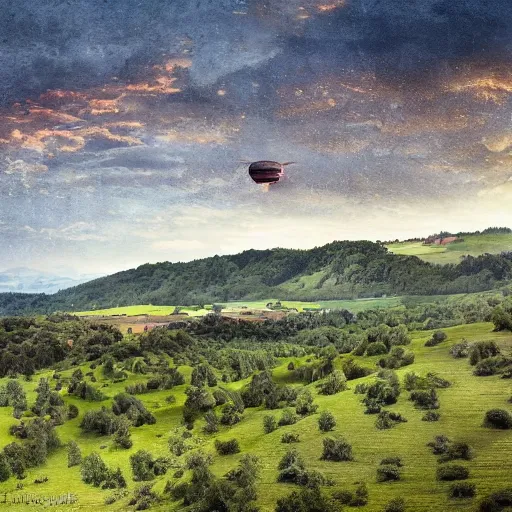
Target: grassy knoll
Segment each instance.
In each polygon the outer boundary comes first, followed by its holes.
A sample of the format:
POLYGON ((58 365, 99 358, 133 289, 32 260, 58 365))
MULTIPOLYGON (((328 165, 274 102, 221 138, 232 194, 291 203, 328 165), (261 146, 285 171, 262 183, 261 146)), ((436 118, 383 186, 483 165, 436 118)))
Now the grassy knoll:
MULTIPOLYGON (((372 381, 372 376, 350 382, 350 389, 334 396, 317 396, 315 385, 311 385, 319 411, 291 426, 282 427, 270 434, 263 434, 262 421, 266 414, 280 415, 280 411, 266 411, 262 409, 246 409, 242 422, 230 428, 222 427, 219 433, 211 436, 201 433, 202 419, 196 423, 193 434, 204 441, 202 448, 215 454, 212 442, 216 439, 238 438, 242 450, 240 454, 221 457, 216 455, 212 469, 219 476, 235 466, 242 454, 250 452, 260 457, 263 465, 258 504, 262 511, 272 511, 278 498, 291 492, 295 486, 276 483, 277 464, 288 446, 280 443, 281 434, 288 431, 299 433, 301 441, 295 446, 303 456, 309 469, 315 469, 334 479, 337 487, 352 489, 355 481, 365 481, 369 486, 370 498, 368 505, 358 510, 380 511, 391 498, 403 495, 409 506, 408 510, 437 512, 474 510, 474 500, 448 500, 447 495, 448 483, 437 482, 435 478, 437 459, 425 445, 436 435, 444 434, 451 438, 468 442, 475 449, 476 457, 466 465, 470 468, 470 481, 477 484, 478 497, 509 484, 512 471, 512 431, 496 431, 483 428, 482 421, 485 411, 491 408, 512 409, 507 400, 512 394, 511 381, 495 377, 475 377, 467 359, 452 359, 448 348, 465 337, 468 341, 495 340, 506 351, 512 351, 512 338, 511 334, 493 333, 491 324, 483 323, 445 329, 448 339, 436 347, 428 348, 423 345, 432 333, 426 332, 413 333, 413 341, 409 348, 417 355, 414 364, 396 371, 400 377, 411 370, 422 375, 431 370, 452 382, 451 388, 439 390, 441 420, 433 423, 421 421, 423 411, 414 409, 406 391, 402 390, 398 403, 388 408, 404 415, 409 421, 389 430, 378 431, 374 426, 375 415, 365 415, 360 395, 353 394, 357 382, 372 381), (329 409, 335 415, 338 424, 334 433, 343 435, 353 446, 355 462, 328 462, 320 460, 323 435, 317 426, 318 412, 329 409), (402 481, 390 483, 376 483, 376 468, 382 458, 391 455, 401 456, 404 464, 402 481)), ((157 424, 131 428, 133 447, 127 451, 113 448, 111 438, 82 434, 78 425, 85 411, 110 402, 92 403, 62 394, 66 401, 76 404, 80 410, 80 416, 56 428, 62 441, 77 440, 84 456, 96 450, 109 466, 120 466, 132 491, 135 486, 129 465, 129 455, 144 447, 157 456, 168 454, 167 439, 171 431, 181 423, 185 384, 174 389, 137 395, 157 418, 157 424), (170 394, 176 395, 176 404, 168 405, 164 398, 170 394)), ((132 510, 126 498, 109 506, 103 504, 109 492, 81 483, 79 467, 67 468, 67 450, 63 447, 50 457, 46 466, 28 470, 23 492, 50 495, 71 491, 79 496, 78 510, 132 510), (38 475, 48 475, 48 483, 37 485, 32 482, 38 475)), ((148 377, 131 374, 126 382, 116 383, 103 379, 101 367, 93 371, 100 384, 109 384, 101 390, 112 397, 127 385, 148 377)), ((0 408, 0 446, 16 440, 6 431, 14 421, 11 407, 0 408)), ((279 382, 291 382, 287 366, 290 359, 285 359, 274 371, 274 379, 279 382)), ((51 376, 51 372, 36 374, 33 382, 22 382, 28 393, 29 404, 35 400, 34 389, 40 376, 51 376)), ((0 485, 0 492, 15 492, 16 481, 13 477, 0 485)), ((166 480, 173 480, 171 469, 167 475, 156 480, 155 489, 162 492, 166 480)), ((151 510, 180 510, 180 505, 166 502, 151 510)), ((357 358, 364 365, 372 366, 377 358, 357 358)), ((189 383, 191 371, 190 367, 180 367, 189 383)), ((235 389, 242 387, 248 380, 228 384, 235 389)), ((87 365, 82 365, 83 372, 91 371, 87 365)), ((71 369, 61 373, 65 376, 71 375, 71 369)))
POLYGON ((498 254, 503 252, 512 250, 512 234, 481 234, 463 236, 464 241, 450 244, 442 247, 435 245, 425 245, 421 242, 403 242, 391 244, 386 246, 392 253, 403 255, 416 256, 423 260, 433 263, 444 264, 451 263, 456 264, 460 262, 461 256, 466 255, 478 256, 485 253, 498 254))

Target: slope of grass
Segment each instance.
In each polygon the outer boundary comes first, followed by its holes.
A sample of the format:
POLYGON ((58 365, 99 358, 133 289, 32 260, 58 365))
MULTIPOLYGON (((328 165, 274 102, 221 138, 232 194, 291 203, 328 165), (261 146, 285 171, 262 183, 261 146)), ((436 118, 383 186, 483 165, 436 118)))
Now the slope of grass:
MULTIPOLYGON (((242 450, 240 454, 221 457, 216 455, 212 470, 220 476, 235 466, 242 455, 249 452, 258 456, 263 464, 258 503, 262 511, 272 511, 278 498, 288 494, 296 487, 277 483, 277 464, 288 447, 279 440, 286 431, 299 432, 301 441, 295 446, 303 456, 309 469, 315 469, 334 479, 337 488, 353 489, 353 482, 364 481, 369 485, 370 503, 358 510, 380 511, 391 498, 403 495, 409 506, 409 510, 440 512, 474 510, 474 500, 448 500, 447 495, 448 483, 436 482, 437 459, 425 445, 436 435, 444 434, 451 438, 468 442, 475 449, 476 458, 467 464, 470 469, 470 481, 477 484, 478 497, 509 484, 512 471, 512 431, 494 431, 482 427, 483 414, 490 408, 512 409, 507 400, 512 393, 510 381, 496 377, 475 377, 467 359, 453 359, 449 353, 449 347, 463 338, 473 341, 491 339, 497 341, 504 351, 512 350, 512 335, 492 332, 492 324, 484 323, 447 328, 448 340, 435 347, 430 348, 423 346, 431 332, 413 332, 413 343, 407 348, 415 351, 416 359, 414 364, 396 371, 400 377, 411 370, 422 375, 431 370, 452 382, 451 388, 439 390, 441 420, 433 423, 420 421, 424 411, 416 410, 408 399, 408 393, 403 390, 398 403, 388 409, 402 413, 409 421, 390 430, 379 431, 374 427, 375 415, 365 415, 360 396, 353 393, 356 383, 373 381, 373 376, 349 382, 350 389, 334 396, 314 396, 320 411, 294 425, 282 427, 270 434, 263 434, 262 421, 266 414, 280 415, 280 411, 266 411, 262 409, 247 409, 242 422, 230 428, 222 427, 220 433, 209 436, 202 433, 203 420, 198 421, 193 431, 194 436, 203 440, 202 449, 215 453, 213 443, 215 439, 238 438, 242 450), (317 428, 318 413, 322 410, 331 410, 338 423, 334 434, 343 435, 353 446, 355 462, 328 462, 320 460, 323 436, 317 428), (376 469, 381 459, 395 454, 402 457, 404 464, 402 481, 390 483, 376 483, 376 469)), ((112 448, 112 438, 81 434, 79 427, 80 419, 86 410, 100 407, 101 403, 89 403, 63 394, 67 402, 75 403, 80 408, 80 417, 56 428, 63 443, 75 438, 85 456, 93 450, 99 452, 109 466, 120 466, 129 483, 130 491, 135 488, 129 465, 129 455, 140 449, 150 450, 157 457, 168 453, 167 440, 172 430, 180 425, 186 384, 170 390, 138 395, 158 420, 155 425, 132 428, 133 448, 124 451, 112 448), (164 398, 170 394, 176 395, 176 404, 167 405, 164 398)), ((104 498, 112 491, 104 491, 81 483, 79 467, 67 468, 66 450, 64 446, 50 457, 46 466, 30 470, 22 492, 46 495, 73 492, 79 496, 78 510, 131 510, 126 499, 109 506, 103 504, 104 498), (48 483, 36 485, 33 481, 37 475, 48 475, 48 483)), ((144 376, 130 374, 128 381, 114 384, 102 378, 101 368, 93 371, 100 384, 109 384, 101 390, 112 397, 129 383, 148 379, 144 376)), ((11 408, 0 408, 0 446, 16 440, 7 433, 8 426, 14 422, 11 408)), ((275 381, 289 382, 288 362, 293 359, 283 359, 281 365, 274 370, 275 381)), ((29 404, 35 399, 34 389, 40 376, 49 376, 52 372, 46 372, 23 384, 29 392, 29 404)), ((0 492, 14 492, 17 481, 13 477, 0 485, 0 492)), ((180 504, 165 502, 151 510, 180 510, 180 504)), ((155 489, 162 491, 166 480, 172 480, 172 471, 155 481, 155 489)), ((377 358, 357 358, 364 365, 373 366, 377 358)), ((238 390, 247 380, 227 385, 238 390)), ((182 368, 189 383, 191 368, 182 368)), ((91 370, 84 364, 83 373, 91 370)), ((314 383, 310 388, 317 395, 314 383)), ((72 369, 62 373, 70 376, 72 369)))
POLYGON ((451 263, 456 264, 460 262, 461 256, 468 255, 477 256, 485 253, 498 254, 503 252, 512 250, 512 234, 484 234, 482 235, 468 235, 462 237, 464 241, 452 243, 445 246, 431 245, 425 245, 421 242, 403 242, 392 244, 386 246, 390 252, 403 255, 416 256, 423 260, 431 263, 444 264, 451 263))

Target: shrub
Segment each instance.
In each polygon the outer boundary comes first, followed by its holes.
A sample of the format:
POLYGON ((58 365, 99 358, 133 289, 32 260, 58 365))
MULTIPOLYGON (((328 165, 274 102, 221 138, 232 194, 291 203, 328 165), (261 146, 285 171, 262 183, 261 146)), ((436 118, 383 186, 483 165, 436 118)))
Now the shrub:
POLYGON ((302 481, 306 472, 305 465, 303 459, 295 449, 289 449, 283 456, 278 465, 279 474, 278 475, 278 482, 283 482, 298 483, 302 481))
POLYGON ((438 455, 446 453, 451 442, 450 439, 443 435, 434 437, 434 441, 427 443, 427 446, 431 447, 433 454, 438 455))
POLYGON ((388 348, 384 343, 380 342, 376 342, 368 345, 366 352, 366 356, 371 356, 387 354, 388 352, 388 348))
POLYGON ((108 478, 108 468, 98 454, 93 451, 90 455, 84 458, 81 464, 81 471, 82 479, 85 483, 95 485, 93 486, 97 487, 108 478))
POLYGON ((316 412, 318 405, 314 404, 312 395, 310 390, 306 388, 299 394, 297 399, 296 406, 296 410, 297 414, 303 416, 312 414, 316 412))
POLYGON ((330 502, 321 492, 319 488, 307 488, 299 491, 295 491, 286 497, 278 499, 276 505, 275 512, 335 512, 335 509, 330 502))
POLYGON ((436 475, 437 480, 451 481, 452 480, 466 480, 469 476, 469 470, 464 466, 452 464, 446 464, 448 465, 443 465, 437 468, 436 475))
POLYGON ((118 416, 125 413, 127 417, 132 423, 136 427, 146 424, 150 425, 156 423, 156 418, 149 412, 141 401, 133 396, 125 393, 122 393, 114 396, 114 401, 112 408, 113 413, 118 416))
POLYGON ((296 423, 299 419, 297 415, 294 411, 289 409, 285 409, 282 413, 281 417, 278 422, 279 427, 280 426, 291 425, 296 423))
POLYGON ((442 331, 437 331, 433 333, 431 338, 425 343, 425 346, 429 347, 438 345, 447 339, 447 334, 442 331))
POLYGON ((422 409, 437 409, 440 407, 437 393, 436 389, 433 388, 428 390, 420 390, 412 391, 410 395, 410 400, 413 401, 416 407, 422 409))
POLYGON ((479 512, 500 512, 506 507, 512 506, 512 487, 495 492, 486 497, 480 502, 479 507, 479 512))
POLYGON ((68 407, 68 414, 67 412, 68 419, 72 419, 76 418, 79 414, 79 410, 77 406, 73 404, 70 404, 68 407))
POLYGON ((265 434, 271 433, 271 432, 275 431, 278 427, 277 422, 274 416, 270 415, 266 415, 263 419, 263 429, 265 434))
POLYGON ((0 482, 3 482, 9 479, 11 475, 11 469, 7 459, 4 453, 0 452, 0 482))
POLYGON ((474 483, 464 482, 458 482, 451 485, 449 489, 449 498, 473 498, 476 494, 476 486, 474 483))
POLYGON ((78 445, 75 441, 70 441, 68 447, 68 467, 77 466, 75 465, 80 465, 82 458, 80 449, 78 445))
POLYGON ((238 453, 240 452, 239 444, 237 439, 230 439, 232 440, 225 441, 215 440, 215 446, 216 450, 219 455, 228 455, 238 453))
POLYGON ((210 434, 218 432, 219 428, 219 420, 215 412, 213 411, 207 411, 204 417, 206 422, 203 428, 203 431, 208 434, 210 434))
POLYGON ((469 344, 467 340, 463 339, 460 343, 454 345, 450 350, 450 354, 455 358, 463 358, 468 357, 469 353, 469 344))
POLYGON ((422 418, 422 422, 423 421, 431 422, 438 421, 440 417, 440 413, 438 412, 431 411, 427 411, 422 418))
POLYGON ((281 441, 283 443, 287 443, 287 444, 291 443, 295 443, 299 442, 299 434, 289 432, 282 434, 281 441))
POLYGON ((187 446, 183 438, 175 436, 176 437, 170 437, 168 441, 169 450, 176 456, 180 456, 187 452, 191 447, 187 446))
POLYGON ((319 393, 325 395, 333 395, 337 393, 347 389, 346 378, 343 372, 339 370, 335 370, 327 377, 323 383, 318 386, 320 389, 319 393))
POLYGON ((494 357, 500 354, 500 350, 497 344, 493 341, 483 341, 481 342, 477 342, 471 345, 469 350, 470 364, 474 366, 480 361, 490 357, 494 357))
POLYGON ((398 413, 390 411, 381 411, 378 416, 375 423, 376 428, 381 430, 384 429, 389 429, 402 422, 407 422, 407 420, 398 413))
POLYGON ((238 423, 242 420, 242 416, 240 412, 238 407, 234 404, 228 403, 223 407, 221 416, 220 421, 221 424, 231 426, 238 423))
POLYGON ((104 407, 100 410, 90 410, 85 413, 80 424, 80 428, 86 432, 95 432, 100 435, 110 435, 114 433, 117 428, 117 419, 115 415, 104 407))
POLYGON ((392 481, 396 481, 400 480, 401 475, 400 474, 400 470, 398 466, 394 465, 382 465, 377 468, 377 481, 379 482, 392 481))
POLYGON ((328 437, 323 439, 323 452, 321 458, 322 460, 339 461, 350 461, 354 460, 352 452, 352 448, 350 444, 343 438, 334 438, 328 437))
POLYGON ((447 451, 440 456, 440 462, 445 462, 447 461, 460 459, 465 460, 471 460, 473 457, 473 451, 470 446, 466 443, 462 442, 454 442, 448 445, 447 451))
POLYGON ((342 363, 342 368, 347 380, 351 380, 356 379, 369 375, 374 372, 372 369, 358 365, 352 358, 347 360, 342 363))
POLYGON ((403 464, 400 457, 396 456, 390 456, 392 457, 388 457, 381 460, 380 465, 394 465, 398 467, 402 467, 404 465, 403 464))
POLYGON ((354 391, 355 394, 364 394, 366 393, 368 388, 368 384, 362 383, 360 383, 356 385, 354 391))
POLYGON ((493 409, 486 412, 484 420, 484 426, 489 428, 504 429, 512 429, 512 414, 505 410, 501 409, 493 409))
POLYGON ((319 420, 318 418, 318 423, 320 431, 325 432, 326 432, 330 431, 334 429, 336 425, 336 420, 331 412, 327 411, 323 411, 320 415, 319 420))
POLYGON ((474 371, 474 375, 479 376, 489 376, 497 374, 504 370, 507 366, 512 365, 512 359, 501 356, 497 356, 495 357, 490 357, 482 360, 477 363, 474 371))
POLYGON ((383 510, 383 512, 405 512, 406 508, 404 499, 400 497, 391 500, 387 503, 383 510))

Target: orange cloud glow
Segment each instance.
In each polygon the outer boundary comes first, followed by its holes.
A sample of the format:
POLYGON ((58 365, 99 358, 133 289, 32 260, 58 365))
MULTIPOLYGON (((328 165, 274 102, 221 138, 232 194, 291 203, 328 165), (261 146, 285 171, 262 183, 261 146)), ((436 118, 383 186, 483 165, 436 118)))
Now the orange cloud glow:
POLYGON ((504 104, 512 93, 512 78, 508 77, 500 77, 493 76, 489 77, 484 77, 473 79, 465 79, 453 82, 447 87, 451 92, 464 93, 464 92, 472 94, 476 98, 482 101, 487 102, 491 101, 497 104, 504 104))

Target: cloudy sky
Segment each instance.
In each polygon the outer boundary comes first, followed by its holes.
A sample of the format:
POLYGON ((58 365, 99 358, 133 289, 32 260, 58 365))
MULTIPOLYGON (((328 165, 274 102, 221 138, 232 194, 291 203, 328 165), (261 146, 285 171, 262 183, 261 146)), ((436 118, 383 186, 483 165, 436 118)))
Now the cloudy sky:
POLYGON ((507 0, 49 0, 17 0, 0 2, 0 270, 20 265, 58 273, 110 273, 148 262, 185 260, 254 248, 285 247, 308 248, 335 240, 354 239, 384 240, 426 235, 441 230, 472 230, 494 225, 512 225, 512 3, 507 0), (266 192, 252 181, 242 160, 297 161, 287 169, 286 179, 266 192))

